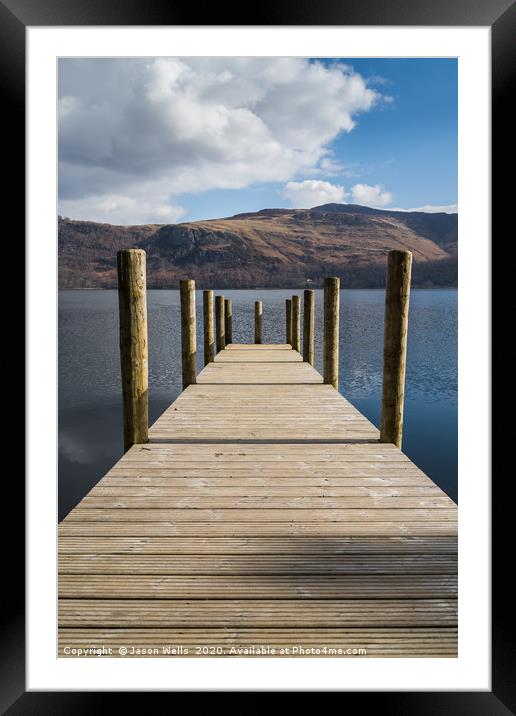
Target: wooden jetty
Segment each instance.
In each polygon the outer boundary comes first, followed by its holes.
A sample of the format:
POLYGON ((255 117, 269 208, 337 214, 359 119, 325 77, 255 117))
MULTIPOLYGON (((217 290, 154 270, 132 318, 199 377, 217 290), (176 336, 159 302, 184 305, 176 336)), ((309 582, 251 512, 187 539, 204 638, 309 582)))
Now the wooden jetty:
MULTIPOLYGON (((394 443, 400 439, 400 423, 391 417, 401 406, 384 387, 383 421, 395 427, 396 440, 387 439, 335 389, 338 343, 334 321, 338 291, 333 280, 326 298, 325 330, 329 330, 324 379, 292 344, 225 344, 222 332, 228 333, 223 296, 217 302, 217 350, 198 375, 192 374, 192 347, 195 343, 195 314, 190 309, 194 295, 192 285, 182 287, 184 391, 141 439, 141 416, 135 416, 138 440, 128 440, 132 428, 125 423, 127 452, 59 525, 59 656, 143 656, 232 656, 453 657, 457 655, 457 507, 394 443)), ((406 334, 405 313, 392 311, 387 324, 400 338, 388 341, 390 381, 399 399, 404 377, 406 334)), ((213 296, 205 294, 205 345, 214 343, 213 296)), ((299 344, 299 310, 286 326, 299 344)), ((256 307, 256 339, 262 341, 262 306, 256 307)), ((304 325, 303 335, 313 340, 313 326, 304 325)), ((127 390, 141 390, 142 379, 134 380, 127 390)), ((313 321, 313 293, 305 297, 313 321)), ((313 347, 303 351, 313 360, 313 347)), ((135 407, 126 397, 127 412, 135 407)))

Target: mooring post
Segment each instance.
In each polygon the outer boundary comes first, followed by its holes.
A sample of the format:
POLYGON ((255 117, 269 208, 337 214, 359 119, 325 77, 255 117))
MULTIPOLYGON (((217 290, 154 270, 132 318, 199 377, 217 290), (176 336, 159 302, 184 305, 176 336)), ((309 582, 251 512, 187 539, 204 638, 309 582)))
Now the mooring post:
POLYGON ((384 340, 382 403, 380 441, 393 444, 401 449, 402 439, 407 341, 412 255, 410 251, 393 250, 388 253, 386 291, 385 298, 384 340))
POLYGON ((130 249, 117 252, 117 264, 119 311, 119 330, 123 409, 123 425, 124 451, 128 450, 135 444, 148 442, 148 346, 146 292, 146 254, 144 250, 130 249))
POLYGON ((333 385, 334 389, 338 389, 339 357, 339 314, 340 292, 340 279, 336 277, 326 277, 324 280, 324 328, 323 351, 323 377, 324 383, 333 385))
POLYGON ((225 349, 225 300, 223 295, 219 295, 215 297, 216 320, 216 347, 217 353, 225 349))
POLYGON ((225 345, 232 343, 232 303, 231 299, 226 298, 224 302, 225 318, 225 345))
POLYGON ((292 303, 291 299, 286 299, 286 343, 292 346, 292 303))
POLYGON ((214 308, 213 290, 203 290, 203 313, 204 335, 204 365, 214 361, 215 350, 214 333, 214 318, 213 314, 214 308))
POLYGON ((262 301, 255 301, 255 341, 254 339, 255 344, 262 344, 262 326, 263 306, 262 301))
POLYGON ((297 295, 293 295, 291 301, 292 299, 292 340, 291 344, 293 349, 300 352, 300 297, 297 295))
POLYGON ((313 289, 304 289, 304 295, 303 318, 303 361, 307 362, 313 366, 314 364, 314 335, 315 313, 315 293, 313 289))
POLYGON ((183 390, 190 385, 196 383, 196 313, 195 290, 195 280, 180 280, 181 325, 182 376, 183 390))

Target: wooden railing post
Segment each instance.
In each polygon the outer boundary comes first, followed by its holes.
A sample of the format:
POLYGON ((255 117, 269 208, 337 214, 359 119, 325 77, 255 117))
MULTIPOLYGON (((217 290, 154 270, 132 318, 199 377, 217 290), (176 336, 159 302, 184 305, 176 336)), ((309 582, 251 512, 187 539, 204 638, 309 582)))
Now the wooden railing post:
POLYGON ((386 292, 385 297, 384 342, 382 404, 380 442, 393 443, 401 449, 402 439, 407 341, 412 255, 410 251, 392 250, 388 255, 386 292))
POLYGON ((181 323, 182 376, 183 390, 190 385, 196 383, 196 313, 195 290, 195 280, 180 280, 181 323))
POLYGON ((292 348, 300 353, 300 298, 297 294, 292 297, 292 348))
POLYGON ((148 346, 146 292, 146 255, 144 250, 130 249, 117 252, 117 264, 119 311, 119 330, 123 407, 123 425, 124 451, 128 450, 135 444, 148 442, 148 346))
POLYGON ((303 361, 307 362, 313 366, 314 364, 314 336, 315 314, 315 292, 311 289, 304 289, 304 295, 303 318, 303 361))
POLYGON ((217 353, 225 349, 225 309, 224 296, 219 295, 215 297, 216 319, 216 347, 217 353))
POLYGON ((214 361, 215 352, 214 331, 214 318, 213 314, 214 308, 213 290, 203 290, 203 313, 204 335, 204 365, 214 361))
POLYGON ((263 306, 262 301, 255 301, 255 341, 254 339, 255 344, 262 344, 262 328, 263 306))
POLYGON ((291 299, 286 299, 286 343, 292 346, 292 303, 291 299))
POLYGON ((225 345, 232 343, 232 303, 231 299, 226 298, 224 302, 225 318, 225 345))
POLYGON ((324 328, 323 351, 323 377, 324 383, 333 385, 334 389, 338 389, 339 357, 339 314, 340 292, 340 279, 336 277, 326 277, 324 280, 324 328))

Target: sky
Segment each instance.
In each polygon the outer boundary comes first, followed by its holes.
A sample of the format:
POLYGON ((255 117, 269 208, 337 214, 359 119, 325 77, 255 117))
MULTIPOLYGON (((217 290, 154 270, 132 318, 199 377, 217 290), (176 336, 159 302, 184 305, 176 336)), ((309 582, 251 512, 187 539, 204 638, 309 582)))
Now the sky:
POLYGON ((331 202, 357 204, 388 209, 456 212, 457 204, 457 59, 183 58, 163 57, 126 59, 59 59, 59 214, 70 218, 118 224, 170 223, 218 218, 269 208, 307 208, 331 202))

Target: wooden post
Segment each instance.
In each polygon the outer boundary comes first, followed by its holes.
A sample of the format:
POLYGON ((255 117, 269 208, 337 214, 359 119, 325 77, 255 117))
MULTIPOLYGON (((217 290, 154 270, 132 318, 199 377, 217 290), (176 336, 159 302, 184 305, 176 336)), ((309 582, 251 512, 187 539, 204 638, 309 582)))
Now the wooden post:
POLYGON ((255 341, 254 339, 255 344, 262 344, 262 322, 263 306, 262 301, 255 301, 255 341))
POLYGON ((383 380, 380 442, 393 443, 401 449, 402 439, 404 398, 410 286, 411 277, 412 255, 410 251, 394 250, 388 253, 387 278, 385 300, 383 380))
POLYGON ((323 352, 323 375, 324 383, 333 385, 334 389, 338 389, 339 357, 339 314, 340 292, 340 279, 335 277, 326 277, 324 280, 324 329, 323 352))
POLYGON ((292 348, 300 353, 300 299, 298 295, 294 295, 292 298, 292 304, 291 302, 292 310, 292 348))
POLYGON ((286 343, 292 345, 292 303, 291 299, 286 299, 286 343))
POLYGON ((148 346, 146 292, 146 255, 144 250, 130 249, 117 252, 117 265, 119 308, 119 330, 123 409, 123 425, 124 451, 128 450, 135 444, 148 442, 148 346))
POLYGON ((181 340, 182 362, 182 376, 183 390, 192 384, 196 384, 196 313, 195 290, 195 280, 180 280, 180 287, 181 319, 181 340))
POLYGON ((213 311, 214 309, 213 290, 203 290, 203 297, 204 341, 204 365, 214 361, 215 350, 214 333, 214 320, 213 311))
POLYGON ((314 363, 314 337, 315 315, 315 292, 311 289, 304 289, 304 296, 303 319, 303 361, 310 363, 313 367, 314 363))
POLYGON ((224 302, 225 318, 225 341, 226 345, 232 342, 232 303, 231 299, 226 298, 224 302))
POLYGON ((216 296, 215 302, 216 312, 216 347, 217 353, 225 349, 225 311, 224 296, 216 296))

